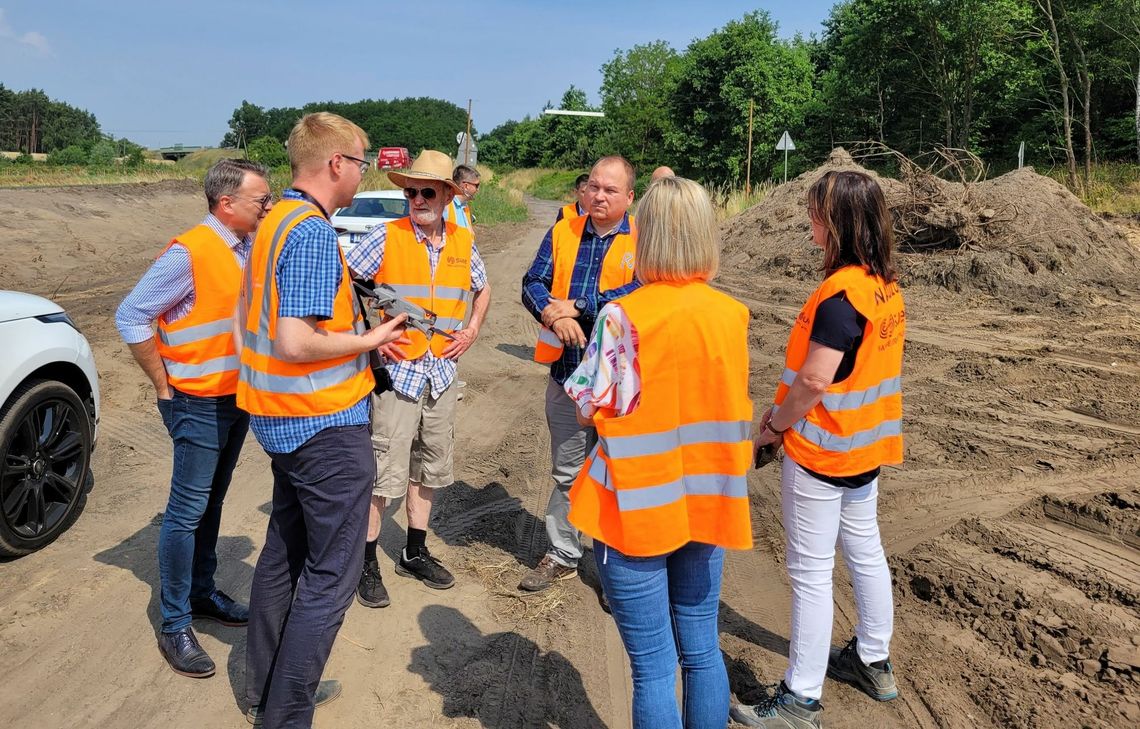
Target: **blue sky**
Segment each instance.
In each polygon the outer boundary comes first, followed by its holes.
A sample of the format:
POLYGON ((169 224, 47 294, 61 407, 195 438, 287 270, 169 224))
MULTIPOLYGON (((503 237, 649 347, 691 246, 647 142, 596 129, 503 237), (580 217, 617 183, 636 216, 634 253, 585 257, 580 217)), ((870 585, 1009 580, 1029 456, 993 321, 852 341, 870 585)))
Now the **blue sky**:
POLYGON ((547 100, 556 102, 571 83, 584 89, 596 103, 601 66, 616 51, 662 38, 678 49, 754 9, 767 9, 778 22, 782 36, 817 33, 834 0, 769 1, 760 4, 727 0, 712 2, 586 0, 575 3, 494 1, 459 3, 437 1, 394 2, 267 0, 172 2, 164 0, 59 1, 0 0, 0 82, 10 89, 42 88, 52 97, 94 112, 106 132, 155 147, 174 143, 216 145, 226 131, 231 111, 245 99, 262 106, 298 106, 311 101, 432 96, 464 106, 472 98, 475 127, 484 133, 505 120, 538 114, 547 100))

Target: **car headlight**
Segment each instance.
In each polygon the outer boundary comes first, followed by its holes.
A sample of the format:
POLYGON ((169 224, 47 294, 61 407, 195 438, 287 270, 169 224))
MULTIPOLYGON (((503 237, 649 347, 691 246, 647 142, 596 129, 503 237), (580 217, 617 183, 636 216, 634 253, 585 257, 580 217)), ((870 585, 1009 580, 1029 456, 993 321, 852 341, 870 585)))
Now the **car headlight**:
POLYGON ((45 323, 64 323, 70 326, 77 331, 79 331, 78 327, 75 323, 65 311, 61 311, 48 314, 35 316, 34 318, 45 323))

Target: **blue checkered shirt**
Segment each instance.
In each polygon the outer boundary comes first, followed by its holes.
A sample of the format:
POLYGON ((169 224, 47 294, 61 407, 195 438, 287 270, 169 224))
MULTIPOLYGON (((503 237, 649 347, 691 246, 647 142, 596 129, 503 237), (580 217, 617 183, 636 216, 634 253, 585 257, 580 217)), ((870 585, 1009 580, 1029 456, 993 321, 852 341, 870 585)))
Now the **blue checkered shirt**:
MULTIPOLYGON (((422 396, 424 388, 430 383, 432 396, 437 398, 454 380, 457 373, 457 360, 436 357, 430 348, 424 355, 416 359, 387 364, 394 389, 407 397, 417 400, 422 396)), ((387 225, 377 225, 346 257, 350 270, 355 278, 372 280, 380 269, 383 262, 385 248, 387 225)), ((471 259, 471 278, 473 291, 481 291, 486 285, 487 278, 485 266, 477 248, 473 243, 471 259)), ((443 241, 438 249, 432 246, 427 235, 412 221, 415 238, 426 246, 433 280, 441 252, 446 245, 446 231, 443 235, 443 241)))
MULTIPOLYGON (((343 276, 336 231, 324 217, 310 217, 295 226, 284 241, 274 270, 279 299, 278 316, 298 318, 313 317, 323 320, 332 319, 335 298, 343 276)), ((250 427, 261 446, 270 453, 286 453, 294 451, 319 432, 330 427, 367 424, 370 419, 370 398, 366 396, 353 406, 333 414, 305 417, 250 416, 250 427)), ((285 189, 282 200, 303 200, 302 196, 292 189, 285 189)))
MULTIPOLYGON (((635 280, 624 286, 603 292, 598 292, 598 284, 604 259, 615 236, 620 233, 628 234, 631 230, 627 213, 617 228, 604 237, 598 235, 591 220, 587 221, 572 273, 567 300, 584 299, 587 304, 577 320, 589 342, 598 312, 603 306, 637 289, 641 284, 635 280)), ((550 302, 554 265, 552 238, 553 226, 546 234, 531 265, 522 280, 522 304, 541 325, 541 313, 550 302)), ((576 370, 582 359, 585 349, 566 345, 560 358, 551 364, 550 375, 560 386, 576 370)))

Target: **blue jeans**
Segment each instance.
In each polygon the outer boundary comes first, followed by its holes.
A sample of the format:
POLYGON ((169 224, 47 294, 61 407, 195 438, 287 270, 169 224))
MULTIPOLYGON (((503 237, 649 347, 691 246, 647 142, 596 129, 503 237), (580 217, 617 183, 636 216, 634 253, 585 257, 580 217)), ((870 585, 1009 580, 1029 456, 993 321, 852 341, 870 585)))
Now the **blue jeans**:
POLYGON ((249 416, 237 408, 235 396, 213 397, 192 396, 175 390, 172 400, 158 402, 158 408, 173 442, 173 468, 169 500, 163 516, 158 545, 162 623, 161 632, 175 632, 191 625, 190 599, 209 597, 215 589, 214 576, 217 564, 216 547, 223 502, 248 429, 249 416))
POLYGON ((725 729, 729 713, 729 688, 727 672, 719 646, 718 613, 724 549, 693 541, 669 554, 646 558, 629 557, 595 539, 594 551, 600 579, 633 669, 633 729, 725 729), (682 672, 683 714, 678 708, 675 695, 675 678, 679 655, 682 672))

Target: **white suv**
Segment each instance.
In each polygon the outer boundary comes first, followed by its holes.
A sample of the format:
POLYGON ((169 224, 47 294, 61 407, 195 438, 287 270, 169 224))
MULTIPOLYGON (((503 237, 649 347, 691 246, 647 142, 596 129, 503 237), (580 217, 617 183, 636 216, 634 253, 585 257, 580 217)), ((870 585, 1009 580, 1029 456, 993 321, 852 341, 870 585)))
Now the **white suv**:
POLYGON ((0 291, 0 342, 4 342, 0 363, 0 556, 22 556, 49 544, 72 524, 79 515, 91 483, 90 466, 99 414, 99 389, 95 364, 90 345, 61 307, 42 297, 11 291, 0 291))

